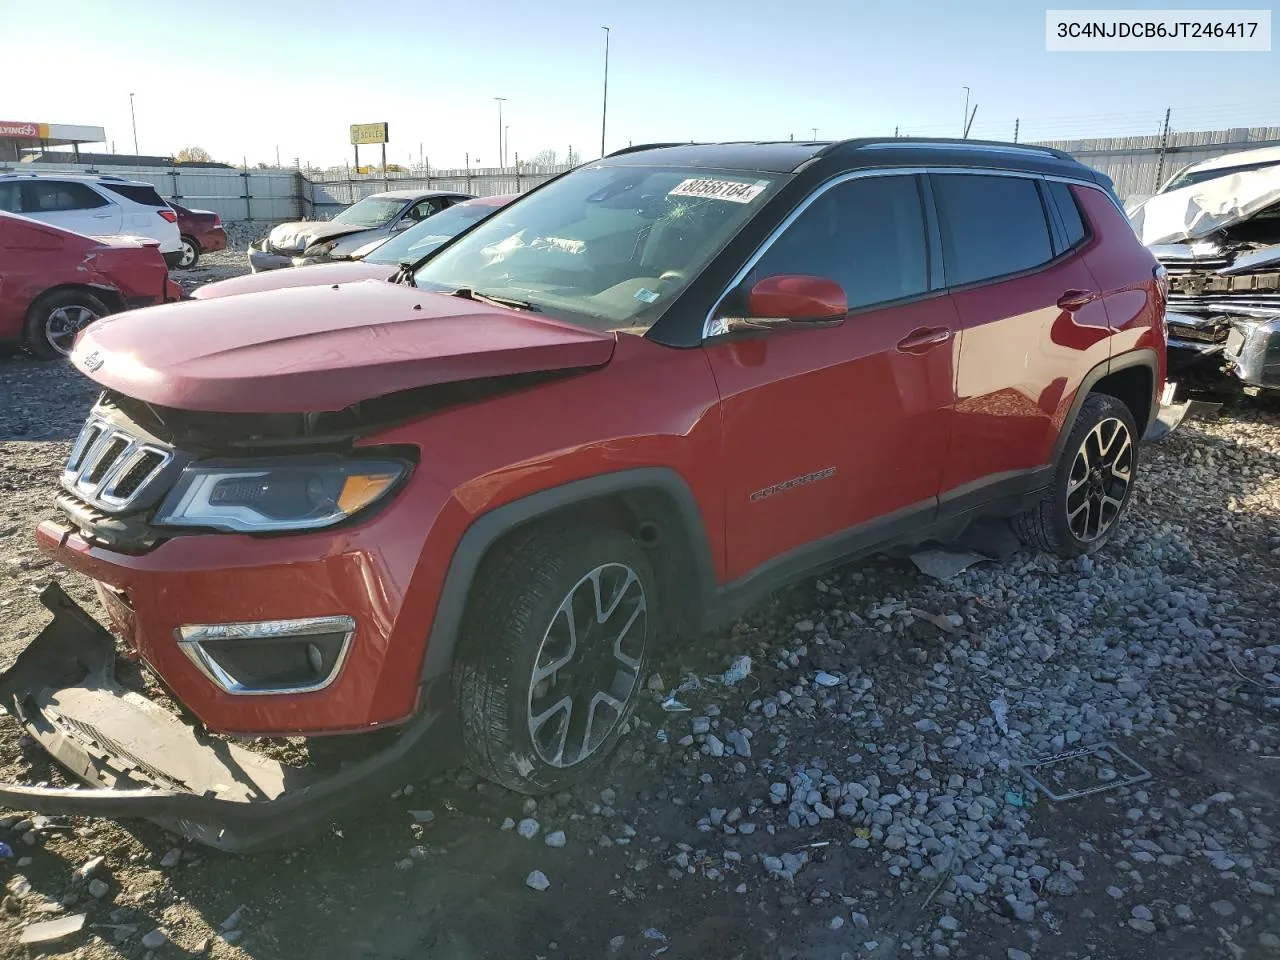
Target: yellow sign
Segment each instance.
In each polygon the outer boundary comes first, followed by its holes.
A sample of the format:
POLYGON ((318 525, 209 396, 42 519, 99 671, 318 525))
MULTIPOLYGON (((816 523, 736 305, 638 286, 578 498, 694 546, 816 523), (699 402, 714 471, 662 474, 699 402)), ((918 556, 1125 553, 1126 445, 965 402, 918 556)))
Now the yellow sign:
POLYGON ((352 145, 369 144, 379 144, 388 142, 388 124, 384 123, 358 124, 351 124, 350 129, 350 141, 352 145))

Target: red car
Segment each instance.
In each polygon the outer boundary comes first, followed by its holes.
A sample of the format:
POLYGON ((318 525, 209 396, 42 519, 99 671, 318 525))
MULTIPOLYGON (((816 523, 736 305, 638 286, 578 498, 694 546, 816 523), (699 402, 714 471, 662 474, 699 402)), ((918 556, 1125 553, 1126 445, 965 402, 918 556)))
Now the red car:
POLYGON ((189 209, 171 199, 168 204, 176 213, 182 242, 181 259, 177 265, 181 268, 191 268, 197 263, 201 255, 225 249, 228 243, 228 238, 219 215, 212 211, 189 209))
POLYGON ((350 259, 305 265, 291 270, 267 270, 202 285, 193 292, 192 299, 202 300, 293 287, 351 282, 366 279, 392 280, 405 261, 415 262, 422 259, 449 240, 516 198, 518 194, 488 196, 462 201, 389 238, 377 240, 355 251, 350 259))
POLYGON ((444 247, 404 278, 286 289, 130 313, 94 326, 77 345, 73 362, 104 389, 62 473, 61 519, 42 522, 36 536, 46 554, 94 579, 115 631, 207 729, 241 736, 358 733, 399 726, 397 735, 336 775, 303 774, 249 750, 204 738, 153 702, 119 692, 105 669, 113 640, 54 586, 44 596, 56 617, 0 682, 29 734, 99 792, 0 786, 0 802, 25 810, 149 816, 208 844, 245 849, 328 814, 366 791, 382 791, 453 745, 481 773, 519 792, 549 793, 581 780, 615 743, 646 682, 646 663, 660 637, 696 638, 780 584, 888 547, 956 537, 975 517, 1008 516, 1029 547, 1072 557, 1102 548, 1116 530, 1134 488, 1138 445, 1154 428, 1165 375, 1164 276, 1127 222, 1107 178, 1058 151, 1006 143, 893 140, 642 146, 576 169, 533 190, 444 247))
POLYGON ((171 280, 157 241, 132 237, 92 238, 21 216, 0 212, 0 346, 23 345, 34 355, 45 360, 68 354, 78 333, 89 324, 113 312, 182 298, 180 288, 171 280))

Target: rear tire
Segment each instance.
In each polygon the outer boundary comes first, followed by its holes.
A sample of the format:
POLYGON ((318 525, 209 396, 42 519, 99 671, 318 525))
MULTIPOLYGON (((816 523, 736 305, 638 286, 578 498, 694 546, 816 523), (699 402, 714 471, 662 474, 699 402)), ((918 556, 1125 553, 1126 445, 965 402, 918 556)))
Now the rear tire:
POLYGON ((39 359, 50 360, 69 355, 77 333, 94 321, 109 314, 110 310, 99 298, 79 290, 65 290, 42 296, 29 309, 24 328, 24 344, 30 353, 39 359))
POLYGON ((644 550, 626 533, 606 527, 547 527, 536 528, 484 560, 468 604, 453 675, 466 762, 478 773, 512 790, 528 794, 555 792, 580 782, 614 747, 642 689, 646 660, 658 626, 657 586, 644 550))
POLYGON ((1037 506, 1013 518, 1013 527, 1024 544, 1067 558, 1091 553, 1103 547, 1113 536, 1131 496, 1138 466, 1137 431, 1133 415, 1125 403, 1107 394, 1095 393, 1086 397, 1060 455, 1050 486, 1037 506))
POLYGON ((201 254, 201 249, 198 243, 193 239, 186 236, 181 236, 181 256, 177 264, 178 269, 189 269, 194 267, 197 263, 201 254))

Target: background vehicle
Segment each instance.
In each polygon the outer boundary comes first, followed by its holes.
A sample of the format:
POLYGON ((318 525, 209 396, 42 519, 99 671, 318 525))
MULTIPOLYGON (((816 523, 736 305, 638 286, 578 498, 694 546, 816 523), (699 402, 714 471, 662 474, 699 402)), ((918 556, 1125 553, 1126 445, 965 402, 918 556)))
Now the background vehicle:
POLYGON ((273 760, 236 757, 263 791, 248 796, 222 759, 163 711, 127 704, 90 676, 71 692, 39 693, 48 663, 78 643, 92 664, 112 640, 56 591, 46 597, 56 619, 0 684, 29 709, 28 732, 89 781, 104 782, 86 753, 116 743, 115 787, 181 783, 162 794, 11 792, 24 809, 155 815, 209 844, 248 846, 325 815, 338 800, 394 782, 431 729, 457 729, 466 759, 484 775, 523 793, 553 792, 583 779, 615 743, 643 687, 647 660, 661 636, 694 637, 782 584, 840 561, 900 544, 952 538, 978 516, 1009 515, 1027 544, 1071 558, 1105 546, 1125 511, 1164 380, 1163 290, 1155 261, 1137 240, 1103 176, 1053 150, 982 142, 893 140, 639 147, 576 169, 522 196, 426 259, 404 282, 310 286, 138 312, 85 334, 72 359, 105 391, 68 458, 57 520, 38 527, 41 550, 96 580, 111 622, 192 714, 213 731, 316 736, 404 724, 391 745, 299 793, 273 760), (147 444, 155 455, 119 491, 111 438, 147 444), (208 773, 164 774, 172 756, 208 758, 208 773), (87 744, 74 710, 91 711, 99 737, 87 744), (165 756, 137 757, 150 735, 166 738, 165 756))
POLYGON ((0 346, 22 344, 37 357, 48 359, 69 353, 77 334, 90 323, 113 312, 181 298, 181 289, 168 278, 168 271, 155 240, 125 237, 93 238, 19 216, 0 212, 0 346))
POLYGON ((156 240, 167 264, 172 268, 181 261, 182 249, 176 214, 149 183, 132 181, 110 176, 10 173, 0 175, 0 211, 19 214, 88 236, 143 236, 156 240))
POLYGON ((1280 148, 1272 147, 1231 154, 1191 165, 1178 172, 1160 191, 1129 214, 1136 230, 1166 270, 1169 284, 1169 363, 1187 392, 1226 399, 1242 390, 1280 392, 1280 148))
POLYGON ((255 272, 349 257, 357 249, 376 239, 389 237, 455 204, 472 198, 466 194, 444 191, 418 190, 397 190, 370 195, 349 207, 330 221, 301 221, 276 225, 266 237, 250 246, 248 254, 251 269, 255 272))
POLYGON ((182 256, 177 266, 183 268, 191 268, 196 264, 203 253, 215 252, 227 248, 228 238, 220 217, 216 212, 204 210, 192 210, 174 201, 168 202, 177 215, 177 224, 180 231, 182 247, 182 256))
POLYGON ((194 291, 191 298, 201 300, 290 287, 351 282, 366 279, 392 280, 400 270, 402 262, 420 260, 441 244, 517 197, 512 194, 490 196, 463 201, 389 238, 379 238, 354 251, 349 259, 331 263, 308 264, 295 271, 267 271, 205 284, 194 291))

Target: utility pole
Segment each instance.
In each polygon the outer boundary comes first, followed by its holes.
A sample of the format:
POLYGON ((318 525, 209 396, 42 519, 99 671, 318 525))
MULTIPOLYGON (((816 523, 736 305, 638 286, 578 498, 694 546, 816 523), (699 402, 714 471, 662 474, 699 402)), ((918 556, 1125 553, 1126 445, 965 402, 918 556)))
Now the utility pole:
POLYGON ((129 95, 134 144, 135 146, 135 155, 139 155, 138 141, 137 137, 136 120, 136 116, 134 108, 134 98, 135 94, 131 92, 129 95))
POLYGON ((1013 141, 1015 144, 1018 143, 1020 119, 1015 119, 1015 124, 1013 137, 1013 141))
POLYGON ((604 59, 604 72, 602 118, 601 143, 601 156, 605 156, 605 141, 607 117, 608 71, 610 28, 606 26, 602 26, 606 36, 604 59))
POLYGON ((817 141, 818 128, 814 127, 811 128, 813 136, 813 141, 817 141))
POLYGON ((509 124, 504 129, 504 144, 502 156, 502 163, 504 168, 506 167, 507 155, 509 148, 509 124))
POLYGON ((963 88, 965 92, 965 99, 962 120, 962 136, 968 127, 969 119, 969 110, 970 86, 964 86, 963 88))
POLYGON ((276 158, 277 162, 276 165, 279 169, 281 165, 280 162, 280 153, 278 143, 276 146, 276 158))
POLYGON ((504 153, 504 144, 503 139, 504 129, 502 115, 502 105, 506 98, 504 97, 493 97, 498 102, 499 138, 499 165, 503 165, 504 153))

